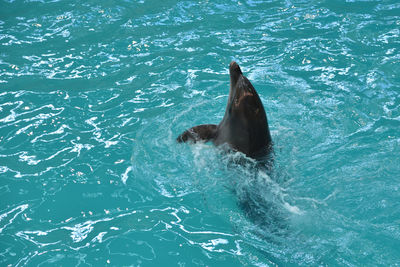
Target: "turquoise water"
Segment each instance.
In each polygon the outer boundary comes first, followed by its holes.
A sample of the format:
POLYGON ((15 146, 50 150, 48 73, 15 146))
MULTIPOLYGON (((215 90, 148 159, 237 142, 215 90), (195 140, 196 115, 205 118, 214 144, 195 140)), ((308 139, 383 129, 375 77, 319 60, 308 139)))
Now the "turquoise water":
POLYGON ((400 263, 400 147, 400 5, 398 1, 153 1, 24 1, 0 1, 0 266, 104 266, 236 266, 395 265, 400 263), (174 139, 185 129, 201 123, 218 123, 223 116, 229 89, 228 65, 235 59, 258 91, 267 113, 275 150, 275 170, 268 174, 251 164, 234 164, 239 155, 225 155, 210 144, 197 145, 177 144, 174 139))

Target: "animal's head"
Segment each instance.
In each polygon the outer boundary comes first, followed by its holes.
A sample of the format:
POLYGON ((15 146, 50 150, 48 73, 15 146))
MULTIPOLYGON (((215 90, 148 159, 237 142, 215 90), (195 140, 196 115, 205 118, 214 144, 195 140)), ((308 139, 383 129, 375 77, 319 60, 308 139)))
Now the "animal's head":
POLYGON ((246 120, 262 120, 266 119, 266 115, 261 101, 256 91, 251 83, 243 74, 238 64, 234 61, 232 61, 229 68, 230 74, 230 90, 227 107, 227 111, 230 115, 238 118, 242 118, 246 120))

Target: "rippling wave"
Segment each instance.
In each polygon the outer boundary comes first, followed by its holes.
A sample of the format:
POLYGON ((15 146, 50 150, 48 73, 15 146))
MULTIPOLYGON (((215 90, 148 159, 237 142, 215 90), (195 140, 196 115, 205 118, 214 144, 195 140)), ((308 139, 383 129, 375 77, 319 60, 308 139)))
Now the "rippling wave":
POLYGON ((394 265, 398 262, 399 228, 399 151, 400 99, 399 45, 400 5, 395 1, 171 1, 128 1, 116 3, 101 1, 17 1, 0 1, 0 265, 134 265, 157 266, 166 264, 191 266, 298 265, 394 265), (275 166, 271 174, 257 168, 251 162, 236 164, 239 154, 225 155, 210 144, 191 145, 175 143, 176 135, 193 125, 219 122, 223 115, 229 88, 228 64, 236 59, 259 93, 267 112, 275 149, 275 166))

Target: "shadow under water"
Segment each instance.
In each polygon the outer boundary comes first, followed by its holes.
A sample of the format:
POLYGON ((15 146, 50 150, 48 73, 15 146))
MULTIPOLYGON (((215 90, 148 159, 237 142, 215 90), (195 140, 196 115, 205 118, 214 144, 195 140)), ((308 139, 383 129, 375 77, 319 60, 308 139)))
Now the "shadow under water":
POLYGON ((252 225, 251 230, 259 238, 277 242, 280 238, 285 236, 289 233, 290 227, 290 219, 292 214, 300 214, 301 212, 297 207, 289 204, 290 197, 285 191, 281 184, 287 179, 282 171, 279 170, 278 166, 274 166, 273 152, 269 158, 263 161, 257 161, 246 157, 241 153, 230 153, 223 155, 223 160, 228 171, 231 172, 229 179, 228 187, 237 199, 237 205, 252 225))

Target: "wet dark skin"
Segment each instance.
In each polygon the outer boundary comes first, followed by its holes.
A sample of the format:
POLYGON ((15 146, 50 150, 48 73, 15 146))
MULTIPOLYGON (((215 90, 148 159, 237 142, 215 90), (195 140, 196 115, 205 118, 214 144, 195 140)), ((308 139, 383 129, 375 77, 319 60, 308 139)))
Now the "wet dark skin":
POLYGON ((222 120, 218 125, 212 124, 199 125, 191 128, 183 132, 177 139, 178 142, 206 142, 211 141, 217 146, 226 144, 233 150, 242 152, 247 156, 256 159, 261 159, 268 155, 272 149, 272 142, 268 124, 267 117, 262 102, 253 86, 250 82, 243 74, 239 66, 236 62, 232 61, 229 68, 230 74, 230 90, 227 104, 225 114, 222 120))

